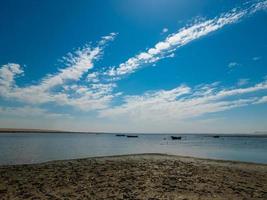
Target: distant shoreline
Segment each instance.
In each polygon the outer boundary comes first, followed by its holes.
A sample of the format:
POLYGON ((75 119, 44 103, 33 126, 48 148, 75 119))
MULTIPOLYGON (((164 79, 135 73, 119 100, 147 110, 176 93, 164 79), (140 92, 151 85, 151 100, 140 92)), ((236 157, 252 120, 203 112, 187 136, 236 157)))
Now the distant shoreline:
POLYGON ((0 134, 3 133, 63 133, 76 134, 74 133, 81 134, 113 134, 122 133, 128 135, 128 134, 143 135, 180 135, 184 136, 189 135, 200 135, 208 137, 212 137, 217 136, 224 138, 222 137, 263 137, 263 138, 267 137, 267 133, 263 132, 247 133, 136 133, 128 132, 130 133, 124 132, 100 132, 72 131, 56 130, 36 129, 30 129, 4 128, 0 128, 0 134))
POLYGON ((97 134, 101 132, 90 132, 74 131, 69 131, 57 130, 53 130, 37 129, 18 129, 0 128, 0 133, 76 133, 93 134, 97 134))

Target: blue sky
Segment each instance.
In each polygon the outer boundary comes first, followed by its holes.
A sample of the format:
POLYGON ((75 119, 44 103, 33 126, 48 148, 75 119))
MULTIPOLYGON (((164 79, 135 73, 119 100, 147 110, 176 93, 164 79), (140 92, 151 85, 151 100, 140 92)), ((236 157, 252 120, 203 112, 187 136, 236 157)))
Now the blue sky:
POLYGON ((85 131, 102 131, 115 132, 119 131, 136 132, 218 132, 229 133, 263 131, 267 130, 267 5, 267 1, 235 1, 225 0, 217 1, 207 0, 203 1, 149 0, 67 1, 40 1, 1 1, 0 15, 0 127, 42 128, 85 131))

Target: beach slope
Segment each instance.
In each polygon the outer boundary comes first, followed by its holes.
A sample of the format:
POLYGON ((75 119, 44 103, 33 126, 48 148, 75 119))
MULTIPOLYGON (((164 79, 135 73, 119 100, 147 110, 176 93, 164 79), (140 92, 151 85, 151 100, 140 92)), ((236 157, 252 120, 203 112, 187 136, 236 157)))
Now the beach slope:
POLYGON ((106 199, 144 199, 148 200, 169 199, 181 199, 185 200, 194 199, 212 200, 234 199, 236 200, 267 199, 267 165, 202 159, 186 157, 157 154, 144 154, 140 155, 134 155, 103 157, 50 162, 39 164, 8 166, 0 166, 0 199, 106 199))

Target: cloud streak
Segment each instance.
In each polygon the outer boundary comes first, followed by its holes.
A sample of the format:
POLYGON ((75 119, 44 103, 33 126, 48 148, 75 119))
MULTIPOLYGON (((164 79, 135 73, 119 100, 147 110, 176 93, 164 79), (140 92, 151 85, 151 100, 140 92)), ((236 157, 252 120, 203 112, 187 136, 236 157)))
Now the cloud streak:
POLYGON ((28 104, 34 105, 50 103, 55 103, 62 106, 67 105, 83 110, 97 109, 106 107, 106 105, 111 98, 111 96, 108 89, 111 85, 114 86, 114 84, 100 84, 97 89, 95 85, 86 86, 82 84, 78 87, 76 83, 81 82, 83 77, 88 71, 94 67, 94 62, 98 60, 102 56, 105 45, 110 41, 114 40, 116 33, 111 33, 110 35, 103 37, 96 47, 93 48, 87 45, 83 48, 79 49, 73 53, 68 53, 68 55, 63 58, 67 67, 59 70, 59 72, 55 74, 50 74, 41 80, 39 84, 32 85, 25 87, 21 87, 17 86, 14 79, 19 75, 23 74, 23 70, 20 65, 11 63, 3 66, 0 70, 0 94, 3 98, 15 100, 28 104), (75 91, 75 86, 80 89, 75 91), (83 94, 80 90, 84 90, 83 94))
POLYGON ((255 104, 264 103, 266 102, 266 97, 259 97, 254 93, 261 91, 267 91, 267 82, 265 81, 253 86, 245 88, 221 89, 215 84, 206 85, 199 87, 192 88, 183 85, 171 90, 164 90, 147 92, 139 96, 126 96, 122 105, 100 111, 100 117, 118 120, 127 119, 130 121, 147 121, 147 120, 155 122, 164 121, 171 121, 182 120, 201 116, 205 114, 224 111, 239 107, 255 104), (254 96, 245 96, 251 94, 254 96))
POLYGON ((201 22, 196 23, 192 25, 181 29, 176 33, 170 35, 163 41, 156 43, 155 46, 128 59, 126 62, 122 63, 117 67, 112 67, 106 74, 112 77, 118 77, 123 75, 130 74, 143 67, 144 66, 154 63, 171 55, 174 51, 183 46, 212 32, 219 30, 227 25, 232 24, 237 22, 243 18, 267 7, 267 1, 262 2, 258 2, 254 4, 250 5, 243 5, 248 8, 235 8, 228 12, 220 15, 219 17, 201 22))

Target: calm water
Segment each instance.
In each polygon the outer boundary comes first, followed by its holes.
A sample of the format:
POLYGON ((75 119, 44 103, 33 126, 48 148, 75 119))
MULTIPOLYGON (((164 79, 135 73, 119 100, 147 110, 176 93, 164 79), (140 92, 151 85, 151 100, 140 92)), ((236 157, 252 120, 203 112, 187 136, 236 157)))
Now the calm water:
POLYGON ((47 133, 29 133, 7 134, 2 133, 0 136, 0 165, 7 164, 14 164, 35 163, 53 160, 80 158, 95 156, 102 156, 141 153, 165 153, 177 155, 181 155, 208 158, 243 161, 262 163, 267 163, 267 137, 225 137, 215 138, 204 135, 190 135, 182 136, 182 140, 172 141, 169 135, 141 135, 137 138, 117 137, 113 134, 91 134, 47 133))

